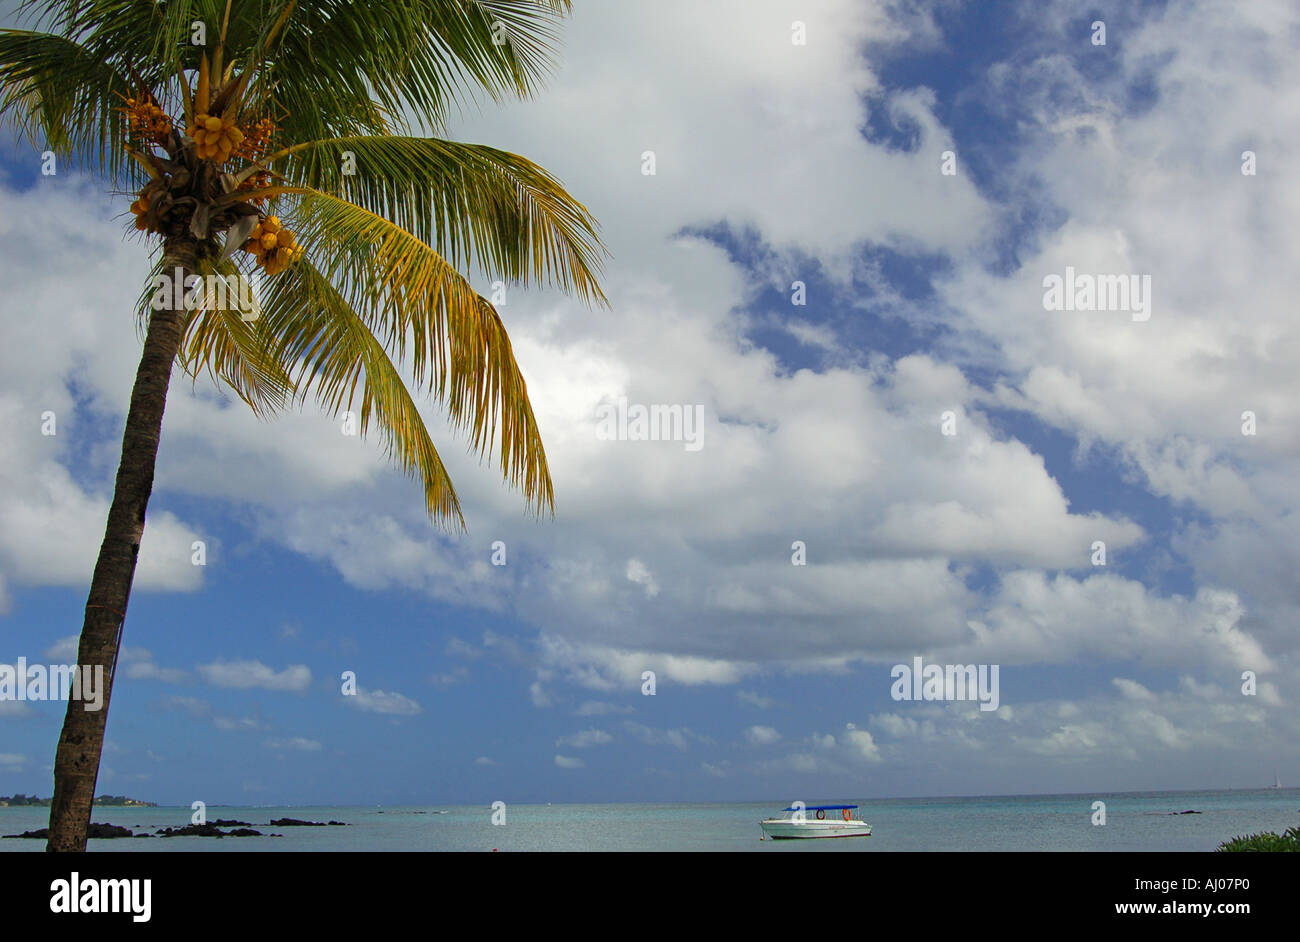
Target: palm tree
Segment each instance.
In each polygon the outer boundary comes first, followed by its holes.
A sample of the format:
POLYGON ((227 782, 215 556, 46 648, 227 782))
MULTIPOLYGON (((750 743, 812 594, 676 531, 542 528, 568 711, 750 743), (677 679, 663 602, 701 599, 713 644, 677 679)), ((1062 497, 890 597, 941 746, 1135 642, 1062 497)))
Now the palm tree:
MULTIPOLYGON (((141 295, 143 350, 127 413, 119 470, 85 611, 77 662, 103 669, 109 695, 152 484, 167 391, 174 363, 192 376, 209 375, 264 417, 313 399, 334 416, 359 408, 358 432, 376 426, 394 462, 423 483, 426 511, 435 522, 464 528, 457 495, 417 408, 415 391, 433 395, 479 455, 493 458, 536 513, 553 510, 553 486, 523 378, 497 310, 473 289, 461 269, 471 265, 506 282, 553 284, 591 303, 606 304, 596 278, 603 249, 588 211, 542 168, 508 151, 441 139, 449 113, 483 90, 493 99, 530 96, 550 65, 557 25, 570 0, 403 0, 399 3, 277 0, 24 0, 31 30, 0 29, 0 118, 30 141, 100 175, 133 200, 134 228, 155 246, 154 279, 141 295), (235 277, 258 286, 251 313, 192 290, 187 300, 166 286, 235 277)), ((84 851, 107 718, 105 708, 92 713, 70 700, 56 755, 48 851, 84 851)))

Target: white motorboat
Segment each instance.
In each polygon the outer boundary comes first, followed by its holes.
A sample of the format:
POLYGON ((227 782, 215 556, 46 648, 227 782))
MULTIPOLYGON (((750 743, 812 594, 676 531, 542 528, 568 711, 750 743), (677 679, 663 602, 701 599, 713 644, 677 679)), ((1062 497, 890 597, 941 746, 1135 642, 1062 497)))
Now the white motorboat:
POLYGON ((871 825, 852 815, 858 805, 834 805, 804 806, 797 804, 783 810, 792 814, 782 818, 771 818, 760 821, 760 827, 765 837, 774 840, 871 836, 871 825))

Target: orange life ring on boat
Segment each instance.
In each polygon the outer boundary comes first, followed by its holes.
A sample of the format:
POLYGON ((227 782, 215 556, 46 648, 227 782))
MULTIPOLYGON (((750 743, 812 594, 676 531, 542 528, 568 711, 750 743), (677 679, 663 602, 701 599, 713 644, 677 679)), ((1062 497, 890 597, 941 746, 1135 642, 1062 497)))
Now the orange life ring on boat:
POLYGON ((816 815, 817 820, 824 820, 825 816, 824 810, 817 810, 816 815))
POLYGON ((845 822, 849 822, 851 819, 850 814, 850 810, 846 808, 842 810, 842 817, 845 822))

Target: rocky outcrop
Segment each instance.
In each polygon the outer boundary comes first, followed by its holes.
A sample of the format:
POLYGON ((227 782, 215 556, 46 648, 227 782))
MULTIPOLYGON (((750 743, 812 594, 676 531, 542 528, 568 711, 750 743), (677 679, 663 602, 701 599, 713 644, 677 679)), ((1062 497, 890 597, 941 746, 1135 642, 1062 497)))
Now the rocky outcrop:
MULTIPOLYGON (((136 835, 128 828, 102 823, 93 823, 88 826, 87 836, 91 839, 131 838, 145 835, 136 835)), ((25 832, 21 834, 4 835, 5 838, 32 839, 48 839, 48 828, 42 828, 37 830, 25 832)))
POLYGON ((200 825, 193 824, 178 828, 165 828, 157 830, 155 834, 161 837, 168 837, 191 836, 220 838, 226 835, 214 825, 205 823, 200 825))
POLYGON ((213 822, 201 825, 190 825, 179 828, 168 828, 157 830, 156 835, 163 837, 179 837, 188 836, 221 838, 230 837, 266 836, 261 832, 247 828, 236 828, 232 830, 223 832, 213 822))

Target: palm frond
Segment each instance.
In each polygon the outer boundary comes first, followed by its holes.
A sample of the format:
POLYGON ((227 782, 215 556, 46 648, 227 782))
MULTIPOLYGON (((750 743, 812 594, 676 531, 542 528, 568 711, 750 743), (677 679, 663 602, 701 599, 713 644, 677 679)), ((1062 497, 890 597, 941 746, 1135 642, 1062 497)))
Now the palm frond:
POLYGON ((300 398, 310 395, 335 415, 353 408, 359 387, 361 395, 358 430, 364 437, 373 418, 378 425, 389 455, 407 474, 422 479, 427 513, 440 522, 452 521, 463 529, 464 520, 454 486, 399 370, 365 322, 326 278, 304 258, 274 280, 263 303, 263 317, 267 330, 278 338, 277 356, 285 363, 297 364, 295 381, 300 398))
POLYGON ((52 34, 25 30, 0 29, 0 120, 39 150, 50 148, 75 164, 95 167, 101 172, 114 177, 127 170, 125 158, 126 136, 120 109, 132 88, 127 78, 94 53, 70 38, 52 34))
POLYGON ((476 263, 485 274, 524 284, 547 281, 566 290, 574 290, 584 301, 608 304, 597 283, 602 247, 591 215, 554 177, 528 159, 490 147, 438 139, 382 136, 341 138, 311 142, 291 148, 296 159, 287 161, 280 172, 292 183, 335 194, 388 219, 430 245, 455 267, 476 263), (355 162, 355 174, 344 171, 346 154, 355 162))
POLYGON ((553 508, 553 491, 541 437, 506 329, 492 304, 476 293, 467 280, 430 246, 388 220, 340 198, 307 188, 287 188, 286 193, 301 197, 292 217, 306 255, 400 362, 409 360, 415 384, 429 389, 443 404, 454 427, 467 430, 472 448, 489 459, 495 450, 506 481, 520 488, 538 510, 553 508))
MULTIPOLYGON (((200 275, 220 275, 229 280, 243 279, 243 288, 231 284, 232 295, 225 299, 206 297, 207 306, 189 312, 179 357, 182 368, 196 380, 206 372, 218 386, 229 388, 260 417, 267 417, 286 406, 295 396, 294 378, 280 357, 279 337, 258 310, 246 318, 234 294, 257 289, 259 279, 250 279, 233 260, 227 259, 200 275)), ((251 300, 260 309, 262 298, 254 294, 251 300)))
MULTIPOLYGON (((338 98, 375 100, 390 116, 411 112, 418 127, 441 129, 452 108, 466 104, 469 90, 480 89, 496 101, 508 96, 530 97, 549 72, 560 18, 569 4, 540 0, 411 0, 398 4, 326 0, 295 9, 292 24, 276 51, 265 78, 275 83, 277 105, 297 120, 311 121, 314 115, 336 115, 340 110, 319 107, 338 98)), ((294 128, 296 140, 318 139, 347 133, 309 133, 306 125, 294 128)))

